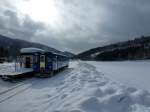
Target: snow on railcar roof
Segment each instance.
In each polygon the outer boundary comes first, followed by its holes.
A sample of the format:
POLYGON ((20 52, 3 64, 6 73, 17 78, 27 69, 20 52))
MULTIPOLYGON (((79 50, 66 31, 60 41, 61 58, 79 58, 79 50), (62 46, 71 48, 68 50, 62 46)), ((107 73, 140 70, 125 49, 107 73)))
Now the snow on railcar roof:
POLYGON ((46 52, 43 50, 38 48, 34 48, 31 47, 27 48, 23 48, 19 51, 22 53, 29 53, 42 52, 46 52))
POLYGON ((53 54, 62 56, 69 57, 67 55, 60 53, 52 52, 53 54))

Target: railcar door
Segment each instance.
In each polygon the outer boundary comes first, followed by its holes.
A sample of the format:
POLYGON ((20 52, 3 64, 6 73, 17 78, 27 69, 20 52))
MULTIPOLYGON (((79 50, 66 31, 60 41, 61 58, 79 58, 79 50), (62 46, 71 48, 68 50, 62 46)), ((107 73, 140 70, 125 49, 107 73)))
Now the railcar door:
POLYGON ((40 55, 40 72, 44 73, 45 71, 45 55, 40 55))
POLYGON ((27 68, 31 68, 31 61, 30 57, 26 57, 25 61, 26 59, 25 66, 27 68))

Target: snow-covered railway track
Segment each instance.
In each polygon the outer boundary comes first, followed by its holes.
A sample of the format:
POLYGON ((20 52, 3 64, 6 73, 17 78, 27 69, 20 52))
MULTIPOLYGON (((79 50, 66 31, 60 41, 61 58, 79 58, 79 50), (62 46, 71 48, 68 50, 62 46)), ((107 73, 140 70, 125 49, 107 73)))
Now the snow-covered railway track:
POLYGON ((1 92, 0 91, 0 96, 12 90, 24 85, 24 83, 19 83, 21 84, 18 84, 12 87, 1 92))
POLYGON ((4 91, 0 93, 0 103, 2 103, 17 95, 25 91, 30 88, 34 85, 41 82, 42 80, 41 81, 37 80, 39 81, 35 80, 31 82, 30 80, 30 83, 22 83, 9 89, 4 91))

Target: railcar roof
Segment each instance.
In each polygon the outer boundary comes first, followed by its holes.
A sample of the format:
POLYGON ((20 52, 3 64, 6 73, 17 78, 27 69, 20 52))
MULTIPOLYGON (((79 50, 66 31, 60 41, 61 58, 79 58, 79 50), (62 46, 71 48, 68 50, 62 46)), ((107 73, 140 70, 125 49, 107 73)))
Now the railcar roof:
POLYGON ((58 53, 50 51, 46 51, 42 49, 30 47, 28 48, 22 48, 20 51, 21 54, 25 54, 28 53, 26 54, 31 53, 29 54, 36 53, 50 53, 56 55, 67 57, 69 57, 61 53, 58 53))
POLYGON ((47 51, 46 53, 52 53, 52 54, 61 56, 68 57, 66 55, 59 53, 51 52, 47 51))
POLYGON ((30 47, 31 48, 23 48, 19 51, 22 53, 33 53, 38 52, 42 53, 46 51, 43 50, 38 48, 34 48, 30 47))

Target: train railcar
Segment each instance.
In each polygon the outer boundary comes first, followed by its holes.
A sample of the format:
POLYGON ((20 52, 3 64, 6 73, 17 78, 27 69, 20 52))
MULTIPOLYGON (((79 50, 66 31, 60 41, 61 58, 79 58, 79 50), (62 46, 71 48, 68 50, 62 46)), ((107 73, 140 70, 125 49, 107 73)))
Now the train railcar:
POLYGON ((58 53, 51 52, 42 50, 43 49, 33 48, 25 48, 21 49, 21 56, 23 60, 23 64, 25 68, 33 68, 34 72, 35 72, 39 75, 37 76, 52 76, 55 70, 56 71, 57 71, 63 68, 68 67, 69 63, 69 58, 66 56, 62 54, 58 53))

